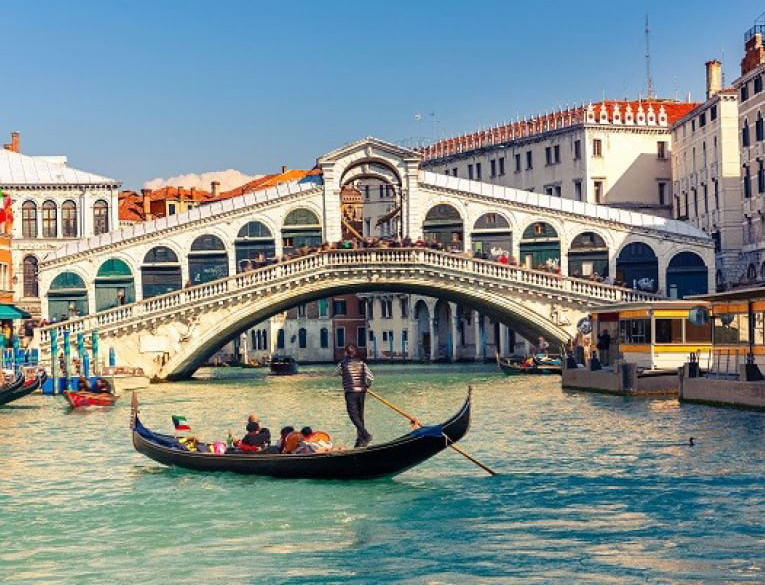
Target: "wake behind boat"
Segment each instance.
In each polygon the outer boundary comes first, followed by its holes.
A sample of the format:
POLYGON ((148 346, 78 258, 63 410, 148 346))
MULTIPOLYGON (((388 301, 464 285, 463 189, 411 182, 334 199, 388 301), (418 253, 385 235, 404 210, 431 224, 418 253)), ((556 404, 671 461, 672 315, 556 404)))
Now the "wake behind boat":
POLYGON ((138 416, 138 400, 134 392, 131 417, 132 440, 136 450, 159 463, 199 471, 230 472, 287 478, 334 479, 368 479, 396 475, 427 460, 462 438, 469 430, 471 409, 471 391, 455 416, 440 425, 424 426, 389 442, 358 449, 299 454, 233 453, 217 454, 187 450, 175 436, 152 432, 143 425, 138 416))

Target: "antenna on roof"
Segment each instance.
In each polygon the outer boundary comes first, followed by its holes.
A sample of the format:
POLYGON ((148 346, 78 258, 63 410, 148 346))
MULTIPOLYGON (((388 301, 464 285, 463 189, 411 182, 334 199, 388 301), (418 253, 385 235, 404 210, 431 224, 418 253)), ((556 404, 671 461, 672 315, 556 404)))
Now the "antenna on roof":
POLYGON ((653 82, 651 74, 650 59, 650 33, 648 20, 648 16, 646 13, 645 24, 645 41, 646 51, 645 55, 646 65, 647 93, 647 99, 649 100, 654 97, 654 93, 653 82))
POLYGON ((721 61, 721 88, 725 88, 726 87, 725 82, 725 52, 723 48, 722 50, 721 61))

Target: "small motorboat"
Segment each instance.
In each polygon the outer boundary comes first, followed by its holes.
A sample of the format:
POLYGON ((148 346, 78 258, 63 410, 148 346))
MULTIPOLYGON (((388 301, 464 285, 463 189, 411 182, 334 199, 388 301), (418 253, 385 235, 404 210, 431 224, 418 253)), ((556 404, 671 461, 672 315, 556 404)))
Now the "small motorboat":
POLYGON ((30 394, 41 387, 47 377, 44 372, 38 372, 32 376, 20 372, 13 381, 0 389, 0 405, 7 404, 30 394))
POLYGON ((180 467, 197 471, 216 472, 229 472, 286 478, 339 479, 368 479, 399 474, 427 460, 462 438, 469 430, 471 409, 471 394, 469 391, 465 402, 455 415, 442 424, 420 427, 392 441, 362 448, 301 454, 277 454, 240 452, 220 454, 211 453, 207 443, 197 443, 195 451, 188 450, 176 436, 156 433, 145 427, 139 419, 137 394, 133 394, 131 417, 132 441, 137 451, 164 465, 180 467))
POLYGON ((270 375, 293 375, 298 373, 298 363, 290 356, 273 355, 271 358, 269 365, 270 371, 270 375))
POLYGON ((109 393, 98 393, 74 391, 65 391, 63 395, 72 408, 79 408, 93 406, 112 406, 119 398, 117 395, 109 393))
POLYGON ((504 374, 509 376, 522 374, 539 375, 561 375, 562 371, 562 365, 560 359, 549 357, 535 356, 531 358, 513 360, 504 358, 497 357, 497 362, 504 374))

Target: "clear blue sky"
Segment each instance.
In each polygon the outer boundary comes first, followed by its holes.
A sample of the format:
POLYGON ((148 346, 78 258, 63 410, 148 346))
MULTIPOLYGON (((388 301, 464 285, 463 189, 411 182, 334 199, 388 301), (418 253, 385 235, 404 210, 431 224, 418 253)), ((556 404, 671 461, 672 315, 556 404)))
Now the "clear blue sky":
POLYGON ((765 8, 765 1, 630 2, 540 2, 423 0, 267 2, 244 1, 28 0, 0 2, 3 56, 0 72, 0 139, 13 130, 22 131, 22 150, 29 154, 68 154, 71 166, 117 178, 133 189, 152 177, 235 168, 251 174, 312 165, 318 155, 368 134, 394 141, 425 137, 436 135, 451 135, 568 104, 637 95, 645 90, 643 18, 650 15, 653 81, 659 95, 703 98, 705 60, 723 57, 728 83, 738 76, 744 32, 765 8))

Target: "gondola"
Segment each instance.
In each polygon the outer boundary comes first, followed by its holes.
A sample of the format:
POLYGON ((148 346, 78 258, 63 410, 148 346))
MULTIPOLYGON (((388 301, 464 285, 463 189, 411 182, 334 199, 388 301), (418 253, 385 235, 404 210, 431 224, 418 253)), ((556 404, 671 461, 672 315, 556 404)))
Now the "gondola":
POLYGON ((78 392, 70 391, 66 391, 62 394, 72 408, 78 408, 92 406, 111 406, 117 401, 118 397, 114 394, 104 393, 78 392))
POLYGON ((47 377, 44 372, 40 372, 33 379, 25 379, 24 373, 20 373, 15 380, 0 390, 0 405, 7 404, 30 394, 41 387, 47 377))
POLYGON ((137 398, 134 392, 131 417, 132 438, 135 449, 148 457, 165 465, 181 467, 197 471, 241 473, 284 478, 336 479, 341 480, 377 478, 399 474, 425 461, 459 440, 467 433, 470 424, 471 392, 456 415, 440 425, 421 427, 392 441, 359 449, 306 454, 261 454, 233 453, 219 454, 184 450, 175 436, 156 433, 144 427, 138 416, 137 398))
POLYGON ((533 365, 523 365, 523 361, 514 361, 497 357, 497 363, 504 374, 509 376, 529 374, 530 375, 561 375, 562 369, 560 363, 556 364, 547 364, 542 361, 535 359, 533 361, 533 365))
POLYGON ((275 355, 271 357, 269 365, 270 371, 270 375, 293 375, 298 373, 298 366, 296 361, 290 356, 283 356, 275 355))

